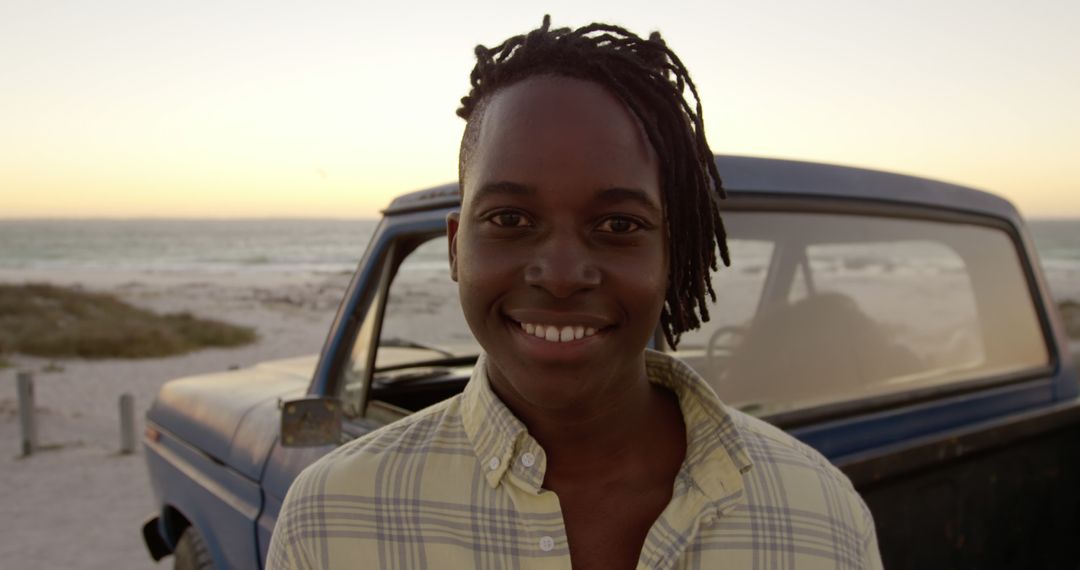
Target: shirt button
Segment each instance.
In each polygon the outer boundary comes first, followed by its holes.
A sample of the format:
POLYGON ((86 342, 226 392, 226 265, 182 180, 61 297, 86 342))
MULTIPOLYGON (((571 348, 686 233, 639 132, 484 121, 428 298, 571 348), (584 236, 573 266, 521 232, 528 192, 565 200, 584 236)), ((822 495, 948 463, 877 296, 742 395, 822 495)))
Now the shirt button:
POLYGON ((535 455, 529 452, 521 454, 520 460, 523 465, 527 468, 532 467, 535 463, 536 460, 535 455))
POLYGON ((550 536, 543 536, 539 542, 539 546, 542 551, 547 552, 553 550, 554 546, 554 539, 550 536))
POLYGON ((492 456, 489 461, 488 464, 489 469, 493 471, 498 469, 500 465, 500 458, 492 456))

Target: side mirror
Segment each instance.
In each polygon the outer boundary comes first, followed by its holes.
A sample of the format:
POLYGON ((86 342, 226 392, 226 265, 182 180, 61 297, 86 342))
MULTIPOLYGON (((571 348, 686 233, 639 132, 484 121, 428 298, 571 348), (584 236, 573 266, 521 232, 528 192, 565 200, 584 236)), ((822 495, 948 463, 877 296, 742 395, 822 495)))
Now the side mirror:
POLYGON ((281 404, 281 442, 284 447, 304 447, 328 445, 336 445, 341 443, 342 433, 341 427, 342 415, 341 406, 336 398, 320 397, 310 397, 286 401, 281 404))

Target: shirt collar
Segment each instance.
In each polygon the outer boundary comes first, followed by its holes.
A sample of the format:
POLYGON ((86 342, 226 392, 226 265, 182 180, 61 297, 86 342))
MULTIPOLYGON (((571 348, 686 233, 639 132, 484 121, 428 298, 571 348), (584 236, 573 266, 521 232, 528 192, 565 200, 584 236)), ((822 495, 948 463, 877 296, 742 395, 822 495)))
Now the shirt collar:
POLYGON ((733 419, 708 383, 686 363, 668 354, 646 350, 646 369, 650 381, 669 388, 677 394, 687 431, 687 449, 685 458, 676 483, 675 497, 701 492, 706 502, 716 505, 718 511, 727 511, 743 494, 743 475, 753 467, 744 443, 733 419))
MULTIPOLYGON (((699 492, 710 502, 727 504, 742 494, 742 477, 752 466, 741 437, 731 417, 709 385, 691 368, 680 360, 664 353, 646 350, 646 369, 650 381, 669 388, 677 394, 687 430, 687 453, 676 483, 676 495, 699 492)), ((540 492, 546 466, 546 455, 536 441, 528 435, 526 427, 499 399, 492 390, 486 372, 486 356, 481 354, 463 394, 462 415, 464 427, 490 486, 497 487, 506 476, 536 493, 540 492)))
POLYGON ((507 408, 491 389, 486 370, 486 355, 481 354, 476 363, 471 378, 464 391, 462 402, 462 418, 465 430, 483 470, 488 484, 496 488, 508 472, 527 488, 536 493, 540 492, 546 466, 546 454, 536 441, 528 435, 525 425, 507 408))

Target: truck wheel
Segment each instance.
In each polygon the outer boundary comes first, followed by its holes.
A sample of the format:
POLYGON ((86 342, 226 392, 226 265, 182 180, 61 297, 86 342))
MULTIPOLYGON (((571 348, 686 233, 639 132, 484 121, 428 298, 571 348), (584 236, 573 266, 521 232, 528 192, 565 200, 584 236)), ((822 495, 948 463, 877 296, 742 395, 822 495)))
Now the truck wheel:
POLYGON ((174 570, 213 570, 213 564, 207 547, 201 536, 193 526, 188 526, 181 535, 174 552, 174 570))

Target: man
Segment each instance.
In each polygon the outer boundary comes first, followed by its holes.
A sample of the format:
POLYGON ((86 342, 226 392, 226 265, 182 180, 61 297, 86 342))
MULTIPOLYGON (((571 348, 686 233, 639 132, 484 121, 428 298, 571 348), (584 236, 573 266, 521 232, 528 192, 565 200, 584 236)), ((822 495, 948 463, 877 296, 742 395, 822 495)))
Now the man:
POLYGON ((270 549, 270 568, 875 568, 880 566, 872 518, 848 481, 819 454, 780 431, 723 405, 702 379, 680 361, 645 349, 659 323, 672 347, 682 333, 707 318, 706 295, 712 295, 708 270, 728 258, 717 205, 722 189, 702 127, 701 107, 684 102, 683 90, 697 93, 685 69, 656 33, 646 40, 617 27, 594 24, 577 30, 551 29, 547 16, 540 28, 490 50, 479 46, 471 90, 458 113, 467 121, 460 154, 461 211, 448 217, 451 270, 469 326, 484 350, 465 393, 349 443, 307 469, 289 491, 270 549))

